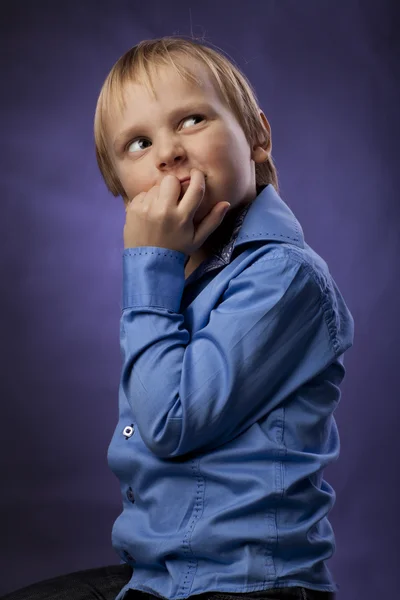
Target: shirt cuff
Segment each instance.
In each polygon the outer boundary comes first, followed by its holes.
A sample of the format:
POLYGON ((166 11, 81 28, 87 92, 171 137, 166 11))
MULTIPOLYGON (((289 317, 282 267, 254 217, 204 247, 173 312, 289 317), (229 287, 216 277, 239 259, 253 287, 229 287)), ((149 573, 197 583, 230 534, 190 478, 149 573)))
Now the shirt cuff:
POLYGON ((179 251, 171 250, 166 248, 146 246, 144 247, 126 248, 123 253, 123 286, 122 309, 141 306, 152 307, 160 307, 175 312, 179 312, 185 281, 184 267, 188 256, 179 251))

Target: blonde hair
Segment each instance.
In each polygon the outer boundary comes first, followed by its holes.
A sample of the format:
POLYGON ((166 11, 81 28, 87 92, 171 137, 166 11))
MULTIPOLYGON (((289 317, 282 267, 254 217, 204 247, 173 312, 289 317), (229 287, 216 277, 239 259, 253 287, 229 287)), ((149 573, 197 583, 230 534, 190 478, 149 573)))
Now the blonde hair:
POLYGON ((271 154, 272 143, 270 135, 261 122, 256 94, 247 78, 234 63, 220 52, 193 39, 186 39, 182 37, 163 37, 158 39, 144 40, 121 56, 112 68, 103 85, 97 102, 94 121, 94 133, 97 164, 108 189, 114 196, 121 195, 126 202, 126 195, 114 168, 107 141, 107 120, 116 104, 121 111, 124 107, 123 90, 126 82, 135 82, 145 85, 148 92, 156 96, 152 81, 152 75, 159 66, 172 66, 185 80, 200 85, 199 81, 186 65, 180 63, 179 58, 189 58, 189 62, 195 60, 203 64, 208 68, 217 91, 227 106, 233 113, 243 130, 250 147, 257 143, 268 151, 267 161, 255 164, 257 188, 271 183, 279 193, 277 172, 271 154))

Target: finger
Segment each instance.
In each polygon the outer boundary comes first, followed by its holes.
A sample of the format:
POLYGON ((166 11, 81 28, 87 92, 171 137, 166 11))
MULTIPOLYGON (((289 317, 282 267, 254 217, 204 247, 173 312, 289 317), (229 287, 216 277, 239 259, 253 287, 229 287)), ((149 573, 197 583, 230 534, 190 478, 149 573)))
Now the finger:
POLYGON ((203 199, 206 187, 204 173, 198 169, 192 169, 190 173, 191 178, 188 187, 179 204, 179 206, 183 213, 187 215, 192 219, 197 210, 199 205, 203 199))
POLYGON ((220 202, 213 207, 213 208, 199 224, 196 230, 193 242, 193 246, 197 248, 203 245, 205 241, 209 236, 221 223, 228 211, 231 205, 227 202, 220 202))
POLYGON ((146 192, 142 191, 144 192, 141 192, 131 199, 129 201, 125 207, 126 213, 130 210, 134 210, 135 209, 135 205, 143 201, 146 195, 146 192))
POLYGON ((167 203, 172 205, 173 202, 175 207, 181 190, 181 185, 178 178, 173 175, 166 175, 162 180, 159 187, 159 197, 163 199, 167 203))

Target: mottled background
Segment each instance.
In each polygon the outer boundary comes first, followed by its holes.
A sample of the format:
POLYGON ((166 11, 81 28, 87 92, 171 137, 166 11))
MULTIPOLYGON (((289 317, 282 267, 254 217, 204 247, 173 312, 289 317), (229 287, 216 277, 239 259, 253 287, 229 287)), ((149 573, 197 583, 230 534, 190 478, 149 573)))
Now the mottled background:
POLYGON ((301 221, 309 244, 325 258, 354 316, 356 327, 355 345, 347 355, 342 400, 336 414, 341 434, 341 459, 325 472, 338 497, 331 518, 337 537, 337 552, 329 564, 340 587, 339 600, 397 598, 399 475, 398 395, 399 223, 399 72, 400 56, 398 3, 386 1, 257 0, 237 1, 88 1, 80 2, 3 2, 1 13, 1 214, 0 219, 1 315, 0 593, 67 572, 120 562, 111 545, 111 527, 121 508, 118 480, 109 472, 105 457, 117 419, 117 395, 121 363, 119 346, 124 212, 123 202, 106 191, 95 162, 92 127, 96 99, 107 73, 122 53, 142 39, 175 34, 202 37, 224 50, 237 62, 256 88, 261 107, 272 125, 273 155, 279 171, 282 196, 301 221))

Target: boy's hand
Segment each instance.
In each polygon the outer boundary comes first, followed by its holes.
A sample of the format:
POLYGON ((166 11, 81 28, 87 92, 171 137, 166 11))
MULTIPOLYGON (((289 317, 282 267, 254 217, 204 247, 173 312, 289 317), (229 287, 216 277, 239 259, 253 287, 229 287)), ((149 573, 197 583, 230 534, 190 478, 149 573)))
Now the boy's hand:
POLYGON ((154 186, 147 192, 142 192, 133 198, 126 209, 126 220, 123 233, 125 249, 142 246, 156 246, 182 252, 187 255, 193 254, 197 249, 201 247, 210 234, 219 226, 230 204, 226 202, 218 202, 196 227, 193 222, 194 215, 203 199, 205 191, 205 178, 203 172, 197 169, 192 169, 190 173, 191 179, 188 188, 180 201, 181 184, 178 178, 173 175, 166 175, 159 185, 154 186))

